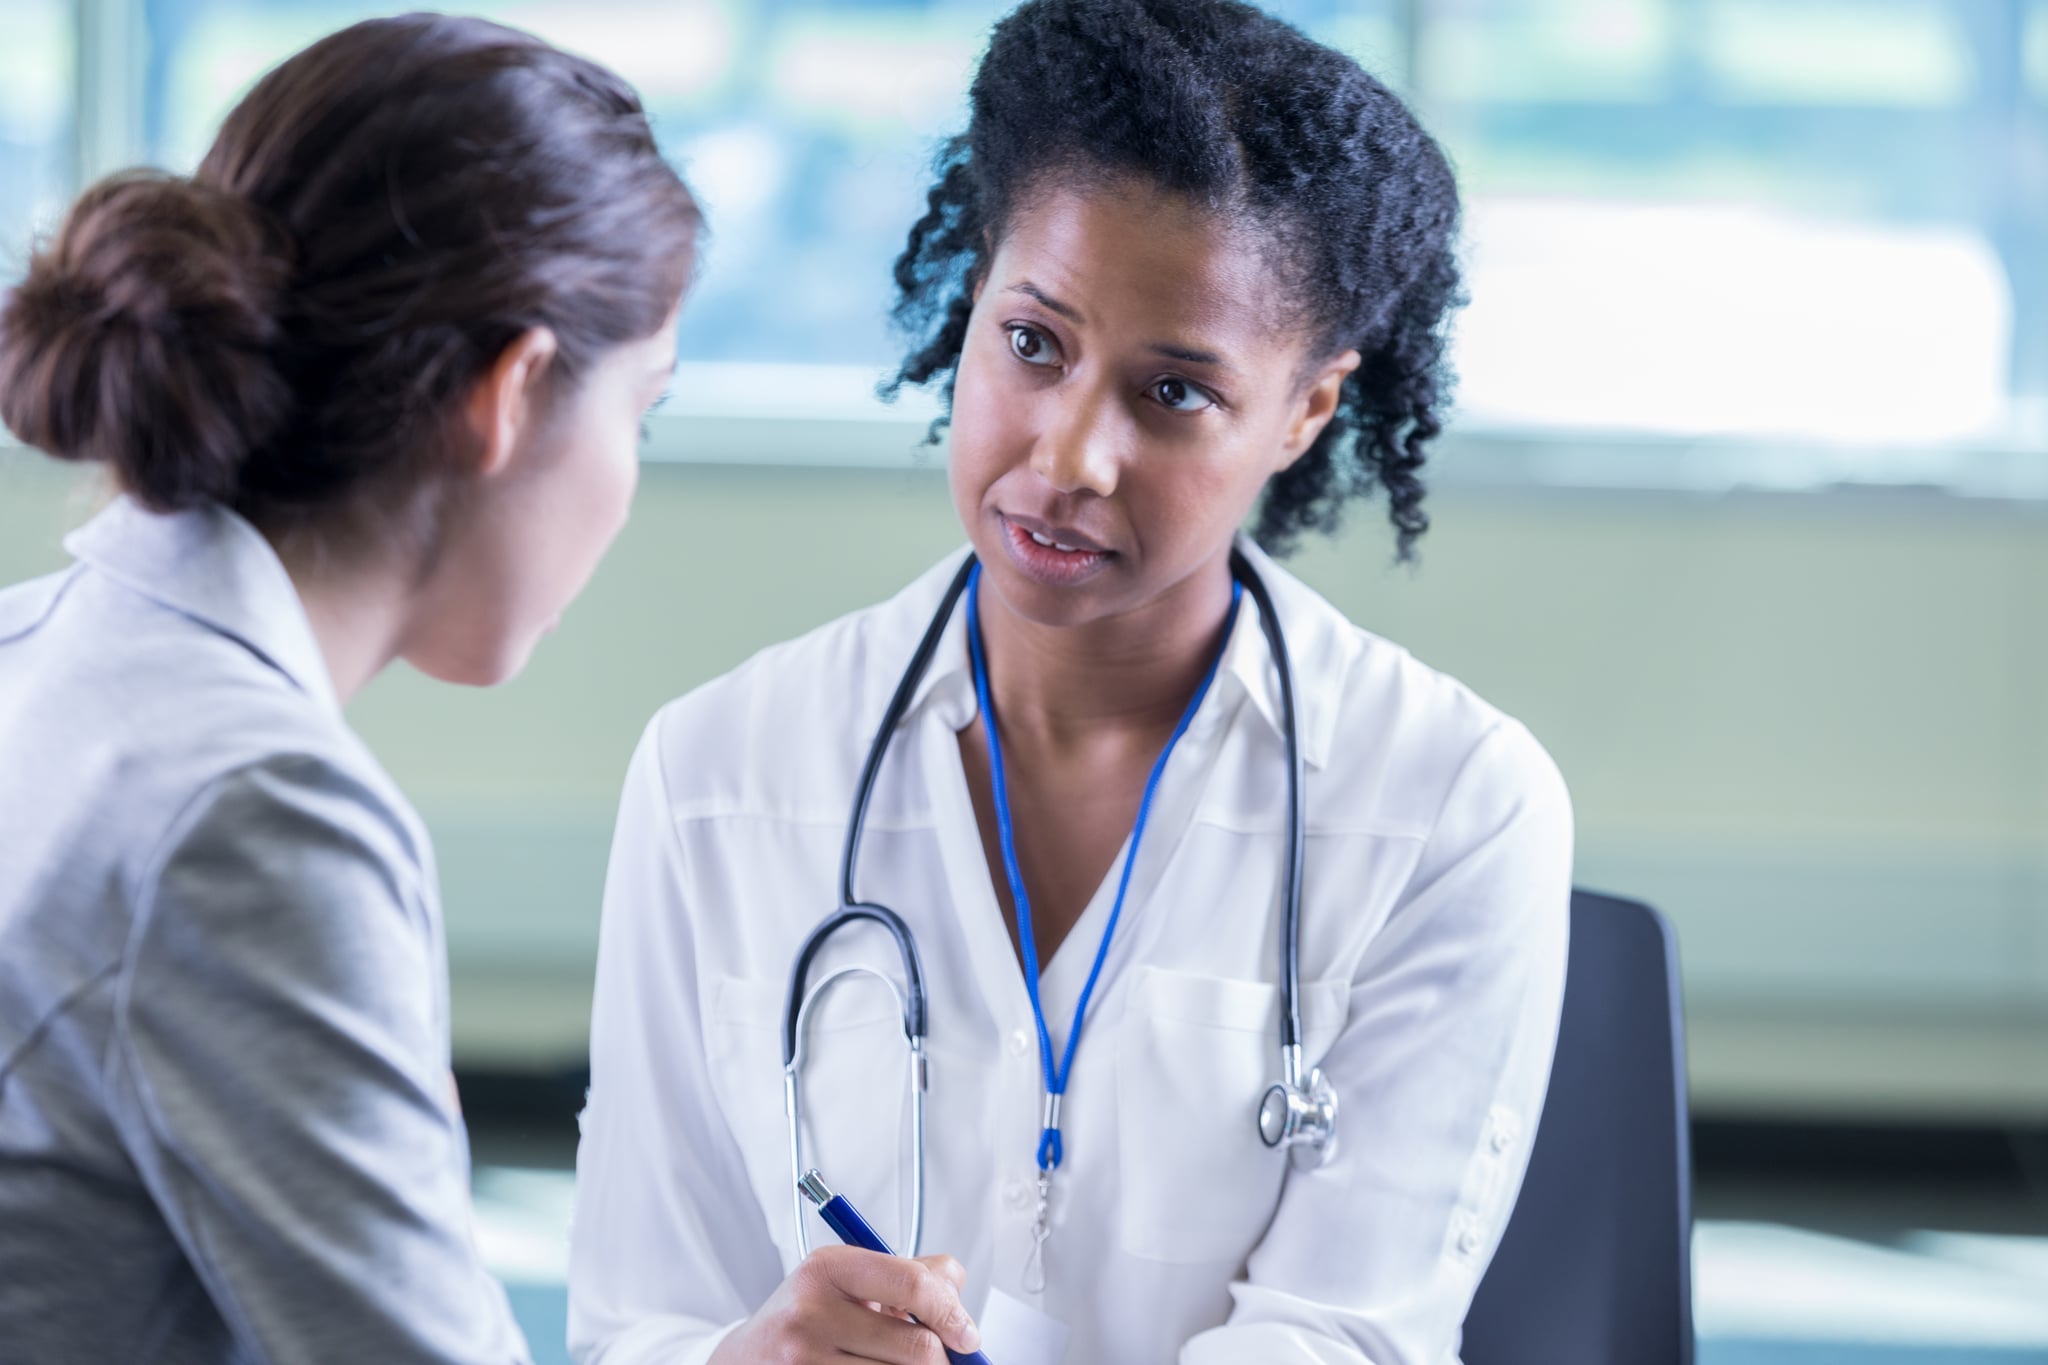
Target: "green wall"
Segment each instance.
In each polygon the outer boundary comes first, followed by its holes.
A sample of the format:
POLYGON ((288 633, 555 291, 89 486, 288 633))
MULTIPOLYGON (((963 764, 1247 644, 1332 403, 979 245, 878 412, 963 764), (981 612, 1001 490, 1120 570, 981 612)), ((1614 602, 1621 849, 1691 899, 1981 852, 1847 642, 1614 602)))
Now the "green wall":
MULTIPOLYGON (((1360 510, 1342 539, 1305 548, 1295 567, 1361 623, 1403 643, 1526 721, 1560 761, 1578 807, 1580 882, 1656 902, 1678 922, 1689 998, 1696 1098, 1705 1112, 2048 1116, 2048 705, 2048 528, 2040 505, 1906 492, 1700 495, 1455 487, 1439 490, 1420 569, 1393 568, 1377 511, 1360 510)), ((351 715, 431 823, 440 850, 456 983, 458 1054, 476 1064, 543 1066, 574 1062, 582 1046, 603 861, 622 769, 641 728, 659 704, 770 643, 887 594, 959 539, 937 471, 649 464, 632 522, 588 592, 520 680, 488 694, 452 689, 397 669, 360 697, 351 715)), ((0 583, 63 563, 56 540, 94 505, 87 479, 19 452, 0 451, 0 583)))

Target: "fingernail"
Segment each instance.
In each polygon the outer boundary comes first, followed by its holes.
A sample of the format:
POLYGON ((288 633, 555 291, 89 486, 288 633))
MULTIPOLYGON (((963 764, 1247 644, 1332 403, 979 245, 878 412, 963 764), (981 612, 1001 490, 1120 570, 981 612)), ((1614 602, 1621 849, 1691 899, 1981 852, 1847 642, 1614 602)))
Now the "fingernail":
POLYGON ((959 1350, 963 1353, 972 1352, 978 1349, 980 1342, 978 1327, 963 1309, 958 1316, 961 1324, 957 1334, 960 1343, 959 1350))

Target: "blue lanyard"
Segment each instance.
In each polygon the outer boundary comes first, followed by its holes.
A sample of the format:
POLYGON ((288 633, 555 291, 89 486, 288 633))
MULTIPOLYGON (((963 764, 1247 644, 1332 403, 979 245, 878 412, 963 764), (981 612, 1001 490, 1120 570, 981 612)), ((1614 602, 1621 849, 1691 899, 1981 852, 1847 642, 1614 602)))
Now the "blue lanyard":
MULTIPOLYGON (((1223 652, 1221 647, 1149 774, 1134 824, 1111 913, 1079 1000, 1062 1058, 1056 1067, 1040 990, 1040 967, 1036 950, 1029 901, 1017 859, 998 725, 992 702, 978 610, 979 564, 971 570, 967 586, 967 614, 972 672, 986 739, 1002 858, 1015 909, 1027 990, 1036 1023, 1047 1104, 1036 1160, 1042 1173, 1058 1168, 1064 1155, 1058 1104, 1066 1089, 1090 998, 1102 970, 1123 906, 1153 799, 1171 753, 1197 713, 1219 669, 1223 652)), ((1242 584, 1233 580, 1231 604, 1222 637, 1226 649, 1242 597, 1242 584)))

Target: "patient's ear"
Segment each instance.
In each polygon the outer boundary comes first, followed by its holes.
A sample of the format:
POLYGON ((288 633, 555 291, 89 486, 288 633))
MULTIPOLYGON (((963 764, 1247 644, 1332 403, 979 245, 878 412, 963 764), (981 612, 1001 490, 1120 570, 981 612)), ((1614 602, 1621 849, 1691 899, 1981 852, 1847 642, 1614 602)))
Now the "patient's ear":
POLYGON ((524 332, 507 345, 472 387, 463 409, 473 442, 470 472, 486 478, 496 476, 511 464, 520 442, 540 413, 540 390, 559 348, 552 330, 540 326, 524 332))

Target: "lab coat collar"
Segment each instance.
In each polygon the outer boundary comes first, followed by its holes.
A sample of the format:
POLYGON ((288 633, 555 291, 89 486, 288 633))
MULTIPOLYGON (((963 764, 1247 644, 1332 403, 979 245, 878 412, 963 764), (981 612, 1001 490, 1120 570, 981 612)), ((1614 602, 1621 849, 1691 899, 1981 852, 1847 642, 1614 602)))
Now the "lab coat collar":
MULTIPOLYGON (((1344 695, 1349 671, 1362 651, 1357 631, 1335 607, 1276 562, 1247 537, 1239 536, 1237 546, 1261 578, 1273 600, 1291 659, 1301 751, 1308 768, 1323 769, 1333 744, 1338 700, 1344 695)), ((1284 738, 1278 668, 1269 649, 1256 606, 1247 592, 1226 649, 1218 680, 1227 678, 1240 688, 1277 738, 1284 738)))
MULTIPOLYGON (((1332 605, 1280 566, 1245 536, 1237 544, 1265 583, 1277 609, 1292 659, 1303 756, 1307 766, 1318 770, 1327 763, 1337 720, 1337 699, 1343 695, 1346 677, 1360 650, 1356 632, 1332 605)), ((916 690, 905 720, 928 708, 952 730, 963 729, 977 714, 963 606, 952 612, 929 669, 916 690)), ((1247 593, 1226 646, 1219 677, 1240 689, 1277 737, 1284 737, 1277 669, 1267 645, 1256 606, 1247 593)), ((890 605, 900 624, 891 634, 900 646, 876 664, 886 676, 874 712, 879 715, 904 659, 908 657, 968 551, 962 547, 914 581, 890 605)))
POLYGON ((124 586, 243 644, 278 670, 325 709, 339 714, 340 707, 324 657, 294 586, 271 545, 249 522, 224 506, 209 505, 168 514, 153 513, 125 496, 66 538, 64 545, 76 558, 124 586))
MULTIPOLYGON (((928 708, 947 727, 958 732, 972 722, 978 710, 972 679, 964 598, 951 613, 937 649, 905 715, 906 722, 928 708)), ((892 642, 890 654, 876 659, 878 700, 872 710, 879 717, 902 669, 928 625, 931 617, 971 548, 963 547, 951 553, 905 588, 887 607, 896 620, 896 628, 884 633, 892 642)))

